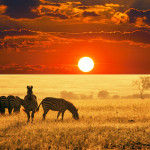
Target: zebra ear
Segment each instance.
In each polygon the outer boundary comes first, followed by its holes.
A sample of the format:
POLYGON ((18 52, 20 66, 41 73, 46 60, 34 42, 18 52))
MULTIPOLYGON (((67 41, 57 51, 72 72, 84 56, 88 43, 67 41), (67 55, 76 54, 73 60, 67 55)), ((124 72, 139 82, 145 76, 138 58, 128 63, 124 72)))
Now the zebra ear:
POLYGON ((29 89, 29 86, 27 86, 27 89, 29 89))
POLYGON ((34 86, 31 86, 31 90, 33 87, 34 86))

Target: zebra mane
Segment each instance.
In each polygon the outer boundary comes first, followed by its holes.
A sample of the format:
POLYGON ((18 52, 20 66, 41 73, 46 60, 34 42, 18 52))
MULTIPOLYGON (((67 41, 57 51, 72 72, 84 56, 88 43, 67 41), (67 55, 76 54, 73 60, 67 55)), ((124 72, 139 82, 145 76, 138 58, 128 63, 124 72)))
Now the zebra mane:
POLYGON ((70 102, 66 101, 68 102, 68 109, 71 113, 75 113, 73 112, 77 111, 76 107, 70 102))

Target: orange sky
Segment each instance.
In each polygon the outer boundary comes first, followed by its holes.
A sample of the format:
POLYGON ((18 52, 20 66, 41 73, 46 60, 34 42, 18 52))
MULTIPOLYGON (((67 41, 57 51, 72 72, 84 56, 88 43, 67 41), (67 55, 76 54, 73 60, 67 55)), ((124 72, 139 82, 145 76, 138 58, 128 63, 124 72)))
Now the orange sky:
POLYGON ((3 74, 69 74, 78 74, 83 73, 78 69, 77 64, 79 59, 84 56, 89 56, 95 61, 95 68, 89 73, 96 74, 150 74, 150 0, 107 0, 109 1, 101 0, 53 0, 0 0, 0 57, 1 55, 0 64, 0 73, 3 74))

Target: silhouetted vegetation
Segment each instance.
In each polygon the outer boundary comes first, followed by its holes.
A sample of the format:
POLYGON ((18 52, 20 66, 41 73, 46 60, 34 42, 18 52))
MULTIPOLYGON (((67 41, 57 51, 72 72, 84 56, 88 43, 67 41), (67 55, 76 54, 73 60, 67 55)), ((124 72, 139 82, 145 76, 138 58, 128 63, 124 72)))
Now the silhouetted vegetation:
POLYGON ((119 99, 120 97, 120 95, 114 95, 113 94, 112 99, 119 99))
POLYGON ((60 93, 60 97, 66 99, 71 99, 78 100, 79 98, 79 96, 78 95, 73 93, 74 92, 61 91, 60 93))
POLYGON ((97 98, 105 99, 109 97, 109 92, 105 90, 101 90, 103 91, 99 91, 97 96, 99 97, 97 98))
MULTIPOLYGON (((72 92, 70 92, 64 91, 60 92, 60 97, 65 99, 72 100, 93 100, 95 98, 100 100, 101 99, 115 99, 113 100, 118 99, 140 99, 141 97, 141 95, 137 93, 129 95, 123 95, 125 96, 118 95, 116 94, 112 95, 106 90, 102 90, 97 93, 97 97, 94 96, 94 93, 93 95, 91 94, 92 95, 80 94, 76 94, 72 92)), ((145 99, 150 98, 150 94, 144 94, 142 95, 145 99)))
POLYGON ((133 85, 136 86, 140 93, 140 98, 143 99, 144 99, 144 95, 143 95, 145 91, 149 89, 150 87, 150 77, 146 76, 140 76, 142 77, 138 77, 140 78, 135 81, 133 81, 133 85))
POLYGON ((93 99, 93 95, 77 94, 73 93, 74 92, 61 91, 60 93, 60 97, 66 99, 75 100, 77 100, 82 99, 80 100, 89 99, 93 99))

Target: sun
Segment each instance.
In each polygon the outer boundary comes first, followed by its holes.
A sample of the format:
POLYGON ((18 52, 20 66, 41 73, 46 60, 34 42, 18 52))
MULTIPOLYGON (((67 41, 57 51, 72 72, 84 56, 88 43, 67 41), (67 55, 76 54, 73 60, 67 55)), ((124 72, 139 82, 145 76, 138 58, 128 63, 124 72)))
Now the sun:
POLYGON ((89 57, 83 57, 79 60, 78 65, 79 69, 84 72, 88 72, 92 70, 94 68, 94 64, 93 60, 89 57))

